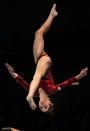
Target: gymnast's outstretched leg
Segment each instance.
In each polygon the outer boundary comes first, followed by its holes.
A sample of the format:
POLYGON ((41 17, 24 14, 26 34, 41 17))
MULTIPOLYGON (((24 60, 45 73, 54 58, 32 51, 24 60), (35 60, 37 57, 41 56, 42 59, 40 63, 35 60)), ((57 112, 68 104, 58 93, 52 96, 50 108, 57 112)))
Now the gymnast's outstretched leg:
POLYGON ((40 55, 44 52, 44 37, 43 36, 49 29, 55 16, 59 15, 58 14, 58 12, 56 10, 56 4, 54 4, 49 15, 47 19, 44 23, 35 33, 35 37, 33 47, 33 52, 35 63, 37 63, 37 60, 40 55))
POLYGON ((58 14, 56 10, 56 4, 54 4, 47 19, 41 27, 36 31, 35 36, 33 47, 33 51, 34 59, 35 63, 37 63, 36 69, 33 79, 30 84, 30 88, 27 98, 28 101, 30 106, 33 110, 36 109, 36 106, 33 100, 33 97, 35 92, 39 85, 41 79, 45 74, 50 67, 51 65, 51 59, 48 57, 44 56, 37 62, 38 59, 40 55, 41 55, 45 52, 44 49, 44 35, 49 29, 55 16, 59 15, 58 14))

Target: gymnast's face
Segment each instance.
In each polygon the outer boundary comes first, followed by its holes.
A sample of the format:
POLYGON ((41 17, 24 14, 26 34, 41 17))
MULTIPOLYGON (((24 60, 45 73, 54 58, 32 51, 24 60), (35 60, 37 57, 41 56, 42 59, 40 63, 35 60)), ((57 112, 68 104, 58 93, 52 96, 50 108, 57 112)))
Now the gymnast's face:
POLYGON ((40 100, 39 103, 39 107, 42 112, 47 112, 49 109, 50 103, 51 103, 49 99, 47 100, 40 100))

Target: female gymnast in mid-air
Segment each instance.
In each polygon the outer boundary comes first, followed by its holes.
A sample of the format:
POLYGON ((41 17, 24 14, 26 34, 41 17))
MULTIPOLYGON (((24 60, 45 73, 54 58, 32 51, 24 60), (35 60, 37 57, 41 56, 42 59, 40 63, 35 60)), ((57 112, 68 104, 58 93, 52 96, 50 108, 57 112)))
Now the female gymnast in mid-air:
POLYGON ((15 73, 13 68, 7 63, 5 63, 5 65, 10 73, 14 79, 28 91, 28 95, 27 95, 26 99, 28 102, 32 110, 36 110, 36 106, 37 107, 33 99, 33 97, 39 97, 39 107, 42 112, 46 112, 48 113, 52 112, 54 104, 53 106, 53 104, 49 97, 52 94, 56 92, 69 85, 70 85, 83 77, 87 75, 88 68, 83 69, 79 74, 74 77, 72 77, 66 81, 60 84, 56 85, 54 83, 53 77, 51 71, 51 67, 52 63, 51 59, 48 55, 44 50, 44 35, 49 29, 54 19, 58 14, 58 12, 56 10, 56 4, 54 4, 47 19, 44 23, 35 33, 35 37, 33 47, 33 51, 34 59, 36 66, 35 75, 34 73, 33 79, 30 84, 30 85, 20 76, 16 73, 15 73))

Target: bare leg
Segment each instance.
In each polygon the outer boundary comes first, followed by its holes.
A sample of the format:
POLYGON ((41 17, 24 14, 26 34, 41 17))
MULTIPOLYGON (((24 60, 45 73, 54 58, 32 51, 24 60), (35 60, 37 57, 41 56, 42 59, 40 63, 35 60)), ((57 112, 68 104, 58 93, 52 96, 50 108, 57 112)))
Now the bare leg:
POLYGON ((33 47, 33 52, 35 63, 36 63, 38 58, 44 51, 44 39, 43 35, 48 31, 51 25, 54 18, 54 16, 55 18, 58 14, 56 10, 56 4, 54 4, 47 19, 41 27, 36 31, 35 36, 33 47))
POLYGON ((45 74, 48 69, 51 65, 51 61, 49 57, 44 56, 44 57, 41 58, 38 62, 36 69, 35 74, 33 78, 33 79, 30 84, 30 88, 27 98, 26 98, 29 103, 29 104, 33 111, 34 110, 36 109, 36 106, 33 100, 33 98, 34 94, 38 87, 41 79, 45 74))
MULTIPOLYGON (((35 63, 36 63, 39 56, 43 53, 44 53, 44 39, 43 35, 48 31, 55 16, 59 15, 58 14, 55 9, 56 9, 56 4, 54 4, 49 15, 47 19, 44 23, 40 28, 40 29, 37 30, 35 34, 35 38, 33 47, 33 51, 35 63)), ((36 109, 36 106, 33 100, 33 98, 34 94, 38 87, 41 79, 45 74, 48 69, 51 65, 51 61, 49 57, 42 57, 38 62, 36 69, 35 75, 34 75, 33 79, 30 84, 30 88, 27 98, 26 98, 29 103, 30 107, 34 110, 36 109)))

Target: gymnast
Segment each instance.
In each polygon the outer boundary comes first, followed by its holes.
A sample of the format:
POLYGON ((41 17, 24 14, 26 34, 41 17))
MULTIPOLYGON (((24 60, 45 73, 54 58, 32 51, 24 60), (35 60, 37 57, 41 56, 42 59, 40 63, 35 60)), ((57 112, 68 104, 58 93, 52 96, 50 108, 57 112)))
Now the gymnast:
POLYGON ((31 82, 30 85, 20 76, 16 73, 14 71, 13 67, 12 67, 7 63, 5 63, 5 65, 9 72, 16 81, 17 82, 22 86, 28 91, 28 96, 27 94, 26 100, 28 101, 29 105, 32 110, 36 110, 37 107, 34 101, 33 97, 39 97, 39 109, 43 112, 49 113, 53 111, 54 109, 54 105, 49 97, 52 94, 58 91, 67 86, 72 84, 83 77, 87 75, 88 68, 83 69, 79 74, 73 77, 72 77, 66 81, 60 84, 56 85, 55 85, 51 71, 52 60, 51 59, 48 55, 44 50, 44 35, 49 29, 55 17, 58 16, 58 12, 56 10, 56 4, 54 4, 47 19, 44 23, 35 33, 35 37, 33 47, 33 53, 34 59, 36 66, 36 68, 35 73, 31 82))

